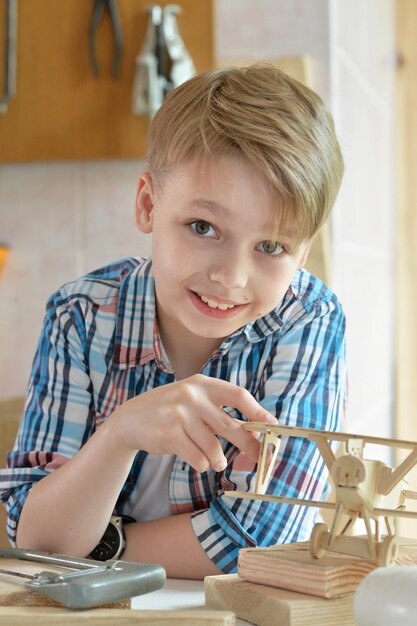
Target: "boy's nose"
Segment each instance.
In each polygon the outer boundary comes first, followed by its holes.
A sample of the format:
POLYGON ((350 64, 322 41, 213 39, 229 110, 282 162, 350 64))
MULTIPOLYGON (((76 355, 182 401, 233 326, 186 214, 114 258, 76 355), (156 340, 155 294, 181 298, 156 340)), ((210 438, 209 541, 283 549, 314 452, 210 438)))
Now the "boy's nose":
POLYGON ((249 274, 247 265, 239 255, 238 253, 233 255, 219 255, 216 260, 212 265, 209 271, 209 276, 210 280, 220 283, 227 289, 242 289, 247 285, 249 274))

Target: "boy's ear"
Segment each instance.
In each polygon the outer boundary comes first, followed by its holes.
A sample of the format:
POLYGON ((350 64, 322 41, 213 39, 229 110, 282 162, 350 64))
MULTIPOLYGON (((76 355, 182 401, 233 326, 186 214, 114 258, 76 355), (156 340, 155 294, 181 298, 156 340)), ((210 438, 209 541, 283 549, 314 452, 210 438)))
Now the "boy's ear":
POLYGON ((303 268, 306 262, 312 245, 312 241, 310 240, 306 246, 299 261, 297 270, 303 268))
POLYGON ((148 172, 144 172, 140 177, 138 182, 136 198, 136 223, 138 228, 143 232, 147 234, 152 232, 153 228, 154 191, 152 178, 148 172))

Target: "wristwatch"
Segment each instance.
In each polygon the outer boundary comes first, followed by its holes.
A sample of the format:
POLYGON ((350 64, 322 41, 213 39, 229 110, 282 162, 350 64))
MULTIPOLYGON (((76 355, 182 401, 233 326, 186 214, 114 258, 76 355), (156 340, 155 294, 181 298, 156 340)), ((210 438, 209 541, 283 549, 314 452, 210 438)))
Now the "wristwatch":
POLYGON ((135 521, 134 519, 128 516, 119 516, 113 515, 99 543, 88 556, 92 559, 100 561, 104 561, 113 559, 117 559, 121 556, 126 544, 126 540, 123 525, 135 521))

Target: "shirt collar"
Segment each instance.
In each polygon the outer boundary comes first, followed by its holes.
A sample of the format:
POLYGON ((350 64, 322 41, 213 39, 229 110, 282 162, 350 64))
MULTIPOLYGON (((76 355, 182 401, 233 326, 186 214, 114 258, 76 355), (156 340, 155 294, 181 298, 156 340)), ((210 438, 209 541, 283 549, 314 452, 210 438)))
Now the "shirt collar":
POLYGON ((248 324, 243 330, 249 342, 254 343, 260 341, 272 333, 278 331, 283 325, 283 321, 279 313, 280 308, 277 307, 269 313, 253 322, 248 324))
POLYGON ((154 359, 160 368, 169 373, 173 372, 162 344, 157 325, 154 281, 152 273, 152 262, 150 258, 144 260, 132 271, 121 277, 118 304, 114 356, 115 363, 122 369, 144 364, 154 359))

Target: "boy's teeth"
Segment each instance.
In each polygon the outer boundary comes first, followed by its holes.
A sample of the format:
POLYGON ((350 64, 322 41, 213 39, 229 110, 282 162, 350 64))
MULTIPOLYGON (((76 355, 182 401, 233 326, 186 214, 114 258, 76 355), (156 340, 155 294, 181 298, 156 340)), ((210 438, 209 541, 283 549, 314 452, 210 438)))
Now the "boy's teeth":
POLYGON ((207 298, 204 296, 200 296, 201 300, 207 304, 210 308, 217 308, 221 310, 226 310, 230 308, 232 308, 236 305, 230 304, 220 304, 207 298))

